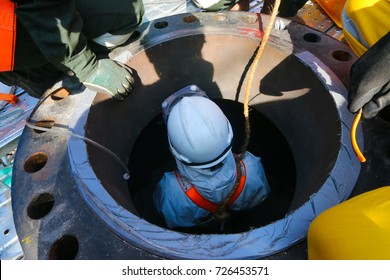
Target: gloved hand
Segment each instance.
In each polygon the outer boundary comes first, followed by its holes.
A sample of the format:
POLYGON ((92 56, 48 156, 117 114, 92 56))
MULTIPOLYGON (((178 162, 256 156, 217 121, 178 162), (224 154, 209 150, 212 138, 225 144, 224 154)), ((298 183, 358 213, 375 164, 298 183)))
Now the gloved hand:
POLYGON ((350 78, 351 81, 348 98, 349 102, 349 110, 353 113, 357 112, 360 108, 363 108, 363 117, 370 118, 376 116, 379 111, 390 104, 390 31, 374 45, 355 62, 351 69, 350 78))
POLYGON ((130 67, 110 59, 99 59, 97 68, 83 83, 86 87, 94 91, 104 93, 109 95, 119 100, 124 100, 124 99, 132 89, 134 81, 130 67))

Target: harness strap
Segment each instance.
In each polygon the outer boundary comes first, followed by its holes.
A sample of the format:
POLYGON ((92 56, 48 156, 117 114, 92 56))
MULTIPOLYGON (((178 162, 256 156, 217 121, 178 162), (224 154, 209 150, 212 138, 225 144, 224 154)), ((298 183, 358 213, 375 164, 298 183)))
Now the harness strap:
POLYGON ((12 104, 16 104, 18 100, 18 97, 17 96, 12 94, 0 93, 0 101, 5 101, 12 104))
POLYGON ((12 71, 14 68, 14 59, 16 39, 16 17, 15 10, 16 4, 8 0, 0 0, 0 72, 7 71, 12 71))
POLYGON ((192 185, 190 189, 185 192, 188 197, 199 207, 213 213, 217 211, 218 207, 218 205, 208 200, 201 195, 196 188, 192 185))
MULTIPOLYGON (((176 169, 174 172, 177 180, 182 189, 191 201, 201 208, 207 211, 214 213, 218 210, 219 205, 215 203, 210 201, 203 196, 201 194, 192 183, 189 188, 186 188, 183 183, 183 179, 180 175, 176 169)), ((237 169, 242 167, 243 171, 239 179, 237 176, 238 171, 236 170, 236 181, 239 180, 239 184, 226 206, 227 208, 234 203, 234 202, 239 196, 244 188, 246 180, 246 167, 243 161, 240 161, 240 166, 237 166, 237 169)))

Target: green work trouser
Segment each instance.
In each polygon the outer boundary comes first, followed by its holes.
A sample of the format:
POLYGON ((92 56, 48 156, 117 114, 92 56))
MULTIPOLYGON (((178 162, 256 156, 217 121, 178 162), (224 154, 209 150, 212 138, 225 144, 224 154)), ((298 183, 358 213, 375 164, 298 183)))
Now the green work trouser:
POLYGON ((98 52, 102 52, 102 47, 91 40, 108 32, 115 35, 131 34, 141 22, 144 11, 142 0, 74 0, 65 2, 58 0, 51 1, 51 8, 46 8, 45 1, 24 0, 20 2, 16 11, 18 20, 14 72, 0 72, 0 81, 8 85, 14 85, 22 87, 33 96, 40 97, 46 90, 67 73, 66 69, 76 68, 80 65, 85 64, 79 73, 84 79, 88 74, 88 60, 98 52), (57 23, 51 19, 57 19, 57 15, 50 17, 46 15, 52 13, 58 14, 60 18, 57 23), (58 28, 59 24, 68 28, 58 28), (58 9, 53 9, 57 3, 58 1, 58 9), (45 27, 37 30, 36 26, 45 27), (76 16, 72 10, 76 10, 76 16), (54 61, 49 62, 50 58, 54 61))

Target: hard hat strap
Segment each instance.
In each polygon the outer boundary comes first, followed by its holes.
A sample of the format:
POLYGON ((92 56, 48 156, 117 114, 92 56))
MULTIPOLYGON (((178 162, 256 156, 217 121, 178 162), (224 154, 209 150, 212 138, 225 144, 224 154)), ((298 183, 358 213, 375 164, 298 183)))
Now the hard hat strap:
POLYGON ((232 144, 226 147, 226 149, 222 151, 222 153, 213 159, 209 161, 205 162, 189 162, 183 159, 180 155, 174 148, 170 143, 170 147, 172 152, 179 161, 188 166, 200 168, 203 166, 207 166, 214 162, 216 162, 221 158, 223 157, 231 150, 232 144))

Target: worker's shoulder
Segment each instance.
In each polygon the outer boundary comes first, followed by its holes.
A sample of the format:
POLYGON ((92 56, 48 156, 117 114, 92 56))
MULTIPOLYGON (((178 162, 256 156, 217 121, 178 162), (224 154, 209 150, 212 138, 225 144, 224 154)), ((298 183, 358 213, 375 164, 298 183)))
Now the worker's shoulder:
POLYGON ((257 171, 256 170, 264 168, 262 167, 261 158, 259 157, 254 155, 248 151, 247 151, 243 159, 242 160, 245 165, 246 170, 247 172, 251 172, 253 170, 257 171))
POLYGON ((172 172, 165 172, 162 178, 159 182, 157 186, 156 191, 160 192, 161 194, 167 196, 167 199, 171 199, 172 201, 176 201, 178 198, 186 196, 184 191, 185 185, 182 186, 179 181, 174 171, 170 171, 172 172))

